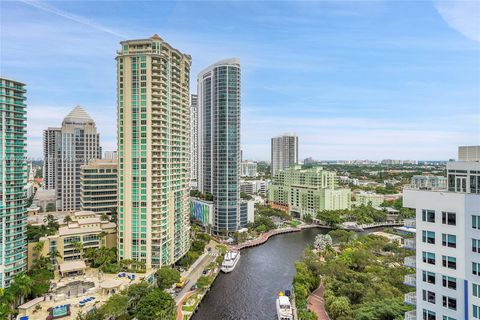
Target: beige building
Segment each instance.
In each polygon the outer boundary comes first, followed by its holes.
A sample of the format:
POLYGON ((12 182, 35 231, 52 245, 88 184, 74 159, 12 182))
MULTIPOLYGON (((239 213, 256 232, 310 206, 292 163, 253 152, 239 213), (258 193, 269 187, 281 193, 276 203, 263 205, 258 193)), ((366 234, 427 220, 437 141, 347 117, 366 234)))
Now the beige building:
MULTIPOLYGON (((40 238, 40 242, 44 243, 41 255, 48 256, 49 252, 56 251, 61 255, 56 260, 61 264, 66 261, 80 260, 80 252, 74 248, 73 244, 77 242, 83 244, 83 250, 90 248, 99 248, 103 246, 108 248, 112 248, 116 246, 116 224, 109 221, 102 221, 99 214, 89 211, 79 211, 70 215, 72 221, 67 223, 60 221, 60 227, 57 234, 40 238)), ((34 249, 36 243, 29 243, 28 248, 28 267, 30 268, 37 255, 34 249)))
POLYGON ((118 242, 118 255, 120 259, 132 259, 144 262, 148 268, 172 264, 180 259, 189 249, 189 200, 190 164, 190 94, 189 90, 191 57, 172 47, 157 35, 147 39, 122 41, 117 55, 118 159, 119 163, 118 242))
POLYGON ((80 197, 81 209, 85 211, 91 211, 102 214, 109 214, 117 209, 118 194, 117 177, 117 160, 101 160, 99 159, 90 161, 89 164, 83 165, 81 167, 80 181, 81 189, 80 197))

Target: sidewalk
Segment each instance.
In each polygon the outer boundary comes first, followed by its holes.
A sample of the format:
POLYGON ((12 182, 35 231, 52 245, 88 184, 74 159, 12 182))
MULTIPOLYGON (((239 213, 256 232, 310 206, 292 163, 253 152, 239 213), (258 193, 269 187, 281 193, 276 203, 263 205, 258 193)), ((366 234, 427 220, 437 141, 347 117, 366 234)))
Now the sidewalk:
POLYGON ((324 298, 323 300, 324 289, 323 280, 320 285, 315 291, 311 293, 307 300, 308 304, 308 309, 316 314, 318 320, 330 320, 330 319, 324 307, 324 298))
POLYGON ((217 254, 217 250, 215 249, 216 243, 212 241, 206 246, 205 251, 190 267, 187 271, 183 272, 181 276, 188 280, 184 288, 179 292, 175 298, 175 301, 178 305, 180 302, 187 293, 190 292, 190 287, 197 282, 198 278, 202 277, 202 272, 208 264, 216 260, 217 254), (211 251, 207 251, 207 247, 211 247, 211 251))

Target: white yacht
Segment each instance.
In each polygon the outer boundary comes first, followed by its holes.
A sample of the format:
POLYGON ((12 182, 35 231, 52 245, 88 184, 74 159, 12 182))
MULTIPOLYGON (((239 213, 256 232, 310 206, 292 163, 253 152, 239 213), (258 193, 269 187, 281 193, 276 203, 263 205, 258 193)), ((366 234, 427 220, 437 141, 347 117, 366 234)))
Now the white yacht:
POLYGON ((221 269, 224 273, 228 273, 232 271, 234 269, 240 258, 240 252, 236 251, 228 251, 225 255, 222 264, 221 269))
POLYGON ((288 297, 283 294, 281 291, 276 301, 277 319, 280 320, 293 320, 293 313, 290 301, 288 297))

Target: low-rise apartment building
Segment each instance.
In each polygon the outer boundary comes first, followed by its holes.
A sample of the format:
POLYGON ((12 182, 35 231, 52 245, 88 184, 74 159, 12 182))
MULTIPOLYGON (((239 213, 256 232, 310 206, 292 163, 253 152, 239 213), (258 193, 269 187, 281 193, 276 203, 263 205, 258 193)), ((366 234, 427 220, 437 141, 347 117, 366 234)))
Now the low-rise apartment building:
POLYGON ((278 172, 272 179, 272 183, 268 188, 268 203, 273 208, 279 209, 302 218, 303 216, 308 214, 314 216, 321 210, 351 209, 351 190, 346 188, 337 188, 336 173, 332 171, 327 171, 320 167, 309 169, 302 169, 298 165, 278 172))

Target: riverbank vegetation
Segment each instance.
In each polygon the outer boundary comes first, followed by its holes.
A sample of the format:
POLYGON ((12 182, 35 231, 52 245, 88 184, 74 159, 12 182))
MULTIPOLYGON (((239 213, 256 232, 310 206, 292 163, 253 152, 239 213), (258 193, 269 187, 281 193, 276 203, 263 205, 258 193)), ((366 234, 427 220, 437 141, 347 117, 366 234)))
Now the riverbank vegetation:
MULTIPOLYGON (((355 222, 359 224, 368 224, 387 221, 387 210, 375 208, 369 205, 360 205, 351 209, 331 210, 324 210, 317 213, 317 219, 332 227, 337 227, 344 222, 355 222)), ((402 219, 411 218, 415 216, 414 210, 403 208, 400 199, 400 205, 397 201, 393 202, 385 202, 386 205, 390 204, 395 205, 395 208, 400 211, 397 219, 402 219)))
POLYGON ((397 243, 393 243, 382 237, 372 235, 362 236, 355 240, 350 233, 336 230, 332 231, 330 235, 334 242, 341 240, 335 248, 328 245, 322 250, 307 249, 302 260, 295 265, 297 273, 293 282, 296 300, 300 319, 308 320, 315 319, 314 315, 306 309, 308 295, 316 289, 322 279, 325 289, 324 294, 325 308, 332 320, 368 320, 372 319, 385 320, 403 319, 404 313, 412 308, 403 303, 404 294, 412 290, 403 284, 404 276, 412 271, 402 265, 402 261, 406 254, 405 250, 400 248, 397 243))
POLYGON ((198 230, 194 229, 192 233, 192 240, 191 245, 189 250, 176 264, 181 267, 186 268, 190 267, 203 253, 206 247, 211 240, 211 236, 205 233, 203 233, 198 230))

